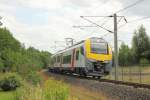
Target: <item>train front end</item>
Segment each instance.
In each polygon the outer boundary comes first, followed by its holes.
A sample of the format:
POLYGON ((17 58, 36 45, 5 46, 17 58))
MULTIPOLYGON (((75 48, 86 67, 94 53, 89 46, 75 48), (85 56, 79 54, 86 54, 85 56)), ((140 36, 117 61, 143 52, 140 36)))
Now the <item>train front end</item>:
POLYGON ((110 72, 112 68, 112 50, 111 48, 105 40, 101 38, 89 38, 91 39, 87 39, 85 42, 86 54, 86 64, 87 70, 89 74, 89 75, 94 76, 99 76, 108 75, 110 72))

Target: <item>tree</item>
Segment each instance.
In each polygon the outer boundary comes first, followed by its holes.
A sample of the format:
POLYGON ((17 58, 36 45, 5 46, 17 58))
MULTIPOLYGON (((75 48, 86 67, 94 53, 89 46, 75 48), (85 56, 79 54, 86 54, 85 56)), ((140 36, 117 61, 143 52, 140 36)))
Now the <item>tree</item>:
POLYGON ((124 43, 122 43, 119 49, 119 64, 122 66, 126 66, 131 64, 132 62, 132 56, 131 49, 127 46, 129 45, 125 45, 124 43))
POLYGON ((13 37, 10 31, 5 28, 0 28, 0 51, 2 51, 9 48, 10 49, 14 51, 19 51, 21 49, 21 45, 20 42, 13 37))
POLYGON ((146 32, 146 30, 142 24, 141 26, 138 30, 134 32, 134 35, 132 39, 132 47, 134 58, 136 63, 140 63, 139 62, 141 58, 145 58, 150 60, 149 56, 147 56, 147 52, 148 54, 150 50, 150 40, 146 32))
POLYGON ((42 52, 37 49, 33 48, 35 47, 30 47, 26 49, 23 43, 22 45, 17 39, 15 39, 9 30, 5 28, 0 28, 0 69, 4 69, 10 71, 15 71, 19 73, 26 74, 31 70, 34 71, 36 71, 40 69, 48 66, 50 62, 50 59, 51 53, 43 51, 42 52))
POLYGON ((0 57, 0 71, 3 71, 4 67, 4 64, 2 59, 0 57))
POLYGON ((41 54, 41 58, 43 62, 44 66, 43 67, 45 68, 49 67, 49 66, 51 62, 51 53, 44 51, 42 51, 41 54))

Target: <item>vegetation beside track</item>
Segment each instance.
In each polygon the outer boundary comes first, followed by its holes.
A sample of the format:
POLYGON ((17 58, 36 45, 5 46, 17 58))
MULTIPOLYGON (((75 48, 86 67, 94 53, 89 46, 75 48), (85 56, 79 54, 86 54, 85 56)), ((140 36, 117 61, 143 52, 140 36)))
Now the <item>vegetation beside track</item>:
POLYGON ((42 84, 44 85, 38 85, 40 84, 34 85, 32 85, 26 82, 24 82, 22 86, 13 91, 0 91, 0 100, 68 100, 69 94, 69 85, 66 84, 61 81, 57 81, 53 79, 49 79, 47 80, 42 84))
POLYGON ((137 64, 136 65, 138 64, 142 66, 146 66, 150 64, 150 38, 147 34, 146 30, 142 24, 138 29, 133 32, 132 42, 130 47, 126 44, 125 43, 127 42, 122 42, 122 43, 119 49, 119 62, 120 66, 129 66, 137 64))
POLYGON ((47 80, 48 81, 43 82, 43 78, 38 74, 39 70, 40 70, 49 66, 51 62, 50 56, 51 58, 51 53, 50 53, 46 51, 41 51, 32 47, 30 47, 26 48, 24 44, 19 42, 18 40, 14 38, 11 32, 6 28, 0 28, 0 75, 3 80, 0 80, 0 86, 2 83, 6 83, 3 85, 12 86, 12 83, 15 87, 17 77, 14 75, 13 77, 8 74, 9 73, 13 73, 22 78, 23 82, 20 83, 22 83, 16 90, 16 88, 12 90, 10 89, 6 92, 7 91, 0 90, 0 100, 55 100, 53 99, 62 100, 67 100, 69 92, 68 85, 67 85, 62 82, 51 79, 47 80))

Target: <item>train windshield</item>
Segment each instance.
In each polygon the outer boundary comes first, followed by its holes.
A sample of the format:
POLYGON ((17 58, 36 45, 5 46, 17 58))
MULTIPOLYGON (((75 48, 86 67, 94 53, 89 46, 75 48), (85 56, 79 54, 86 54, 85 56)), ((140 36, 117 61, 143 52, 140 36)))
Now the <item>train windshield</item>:
POLYGON ((103 54, 107 54, 108 50, 107 52, 107 44, 103 42, 98 42, 100 43, 91 43, 91 53, 103 54))

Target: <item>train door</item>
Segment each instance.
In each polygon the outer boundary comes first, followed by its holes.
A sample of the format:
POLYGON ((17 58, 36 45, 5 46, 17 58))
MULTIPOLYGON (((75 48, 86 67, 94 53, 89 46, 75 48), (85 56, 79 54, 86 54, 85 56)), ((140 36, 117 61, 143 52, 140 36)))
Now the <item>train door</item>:
POLYGON ((84 53, 84 49, 82 45, 80 48, 79 58, 80 64, 81 67, 85 67, 85 60, 84 53))
POLYGON ((75 57, 76 67, 81 67, 80 64, 79 55, 79 51, 80 50, 76 49, 76 53, 75 57))
POLYGON ((62 54, 60 54, 60 67, 62 67, 62 61, 63 63, 62 58, 62 54))
POLYGON ((72 51, 71 64, 71 69, 73 70, 75 66, 75 49, 72 50, 72 51))
POLYGON ((76 52, 76 66, 79 67, 85 67, 84 64, 85 64, 84 51, 83 47, 81 47, 77 49, 76 52))

